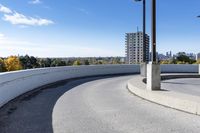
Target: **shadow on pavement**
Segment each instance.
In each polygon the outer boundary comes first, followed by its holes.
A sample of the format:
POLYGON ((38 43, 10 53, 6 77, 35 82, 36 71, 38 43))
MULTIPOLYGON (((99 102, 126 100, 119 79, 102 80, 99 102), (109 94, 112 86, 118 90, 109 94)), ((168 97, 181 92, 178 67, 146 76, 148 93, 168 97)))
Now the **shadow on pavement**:
POLYGON ((53 133, 52 122, 52 114, 54 106, 59 98, 61 96, 66 92, 77 86, 90 81, 106 78, 116 77, 120 75, 111 75, 113 76, 93 77, 83 78, 67 80, 44 86, 20 96, 7 104, 0 109, 0 133, 53 133))

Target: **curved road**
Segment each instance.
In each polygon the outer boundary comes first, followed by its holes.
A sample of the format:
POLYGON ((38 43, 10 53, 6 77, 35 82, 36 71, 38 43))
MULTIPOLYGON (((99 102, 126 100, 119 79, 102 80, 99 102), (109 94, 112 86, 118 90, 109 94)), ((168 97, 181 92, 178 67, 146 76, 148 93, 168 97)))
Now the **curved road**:
POLYGON ((98 78, 89 78, 71 81, 69 82, 56 85, 27 94, 19 98, 13 102, 7 105, 2 109, 0 111, 0 133, 74 133, 199 133, 200 129, 200 117, 168 108, 149 102, 135 96, 129 92, 126 87, 126 82, 133 76, 123 76, 119 77, 107 78, 102 79, 98 78))

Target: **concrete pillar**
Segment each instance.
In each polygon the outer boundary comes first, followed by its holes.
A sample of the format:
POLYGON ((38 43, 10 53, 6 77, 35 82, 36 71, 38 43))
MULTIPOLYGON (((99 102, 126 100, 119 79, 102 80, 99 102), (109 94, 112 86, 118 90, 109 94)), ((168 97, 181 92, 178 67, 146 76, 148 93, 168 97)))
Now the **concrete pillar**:
POLYGON ((154 64, 150 63, 148 64, 147 65, 147 90, 152 90, 150 91, 155 90, 160 90, 161 88, 161 82, 160 69, 160 65, 158 64, 154 64))
POLYGON ((140 66, 140 75, 143 77, 147 77, 147 63, 141 63, 140 66))
POLYGON ((199 65, 199 75, 200 73, 200 63, 199 65))

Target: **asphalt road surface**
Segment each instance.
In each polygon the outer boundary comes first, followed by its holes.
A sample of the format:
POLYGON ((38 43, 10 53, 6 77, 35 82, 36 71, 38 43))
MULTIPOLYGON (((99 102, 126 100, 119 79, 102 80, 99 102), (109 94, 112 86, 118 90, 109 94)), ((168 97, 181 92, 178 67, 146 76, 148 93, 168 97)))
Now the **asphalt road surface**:
POLYGON ((163 81, 162 82, 162 88, 167 90, 171 90, 174 91, 188 94, 196 96, 200 96, 200 78, 184 78, 180 79, 174 79, 163 81))
POLYGON ((133 76, 120 76, 122 77, 103 78, 105 79, 97 78, 89 78, 71 81, 47 87, 45 89, 36 91, 25 95, 10 103, 0 110, 0 133, 200 133, 200 117, 161 106, 144 100, 128 92, 126 85, 127 81, 133 76))

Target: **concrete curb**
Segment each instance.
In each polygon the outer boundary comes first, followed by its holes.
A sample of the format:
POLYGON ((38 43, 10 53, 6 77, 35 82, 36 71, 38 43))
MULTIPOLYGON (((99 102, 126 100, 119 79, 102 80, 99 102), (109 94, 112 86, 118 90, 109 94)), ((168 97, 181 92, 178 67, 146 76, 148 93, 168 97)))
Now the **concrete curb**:
POLYGON ((143 78, 139 76, 137 76, 130 80, 129 80, 127 85, 130 92, 144 99, 161 105, 175 109, 186 112, 191 113, 196 115, 200 115, 200 97, 195 96, 181 93, 170 91, 160 90, 162 91, 150 91, 146 90, 146 85, 143 81, 142 82, 143 78), (135 84, 136 83, 138 84, 135 84))

